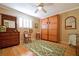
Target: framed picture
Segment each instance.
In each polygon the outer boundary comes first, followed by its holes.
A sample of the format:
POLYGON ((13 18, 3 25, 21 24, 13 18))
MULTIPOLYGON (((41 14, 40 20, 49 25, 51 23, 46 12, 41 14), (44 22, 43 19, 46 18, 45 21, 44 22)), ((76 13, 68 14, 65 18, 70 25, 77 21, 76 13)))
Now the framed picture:
POLYGON ((6 26, 0 26, 0 32, 6 32, 6 26))
POLYGON ((65 21, 65 29, 76 29, 76 18, 74 16, 70 16, 66 18, 65 21))
POLYGON ((35 23, 35 28, 38 28, 38 23, 35 23))

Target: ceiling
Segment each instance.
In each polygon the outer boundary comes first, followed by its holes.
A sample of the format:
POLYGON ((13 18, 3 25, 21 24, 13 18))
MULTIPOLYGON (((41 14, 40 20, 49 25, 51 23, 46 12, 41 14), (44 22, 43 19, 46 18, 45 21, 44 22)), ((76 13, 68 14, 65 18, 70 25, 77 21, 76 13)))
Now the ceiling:
POLYGON ((32 16, 40 18, 40 19, 45 18, 49 16, 55 15, 61 13, 72 10, 79 8, 79 3, 44 3, 44 9, 48 12, 46 13, 42 12, 44 11, 38 11, 36 14, 35 11, 36 10, 39 3, 1 3, 1 5, 5 5, 4 6, 12 8, 24 13, 32 16))

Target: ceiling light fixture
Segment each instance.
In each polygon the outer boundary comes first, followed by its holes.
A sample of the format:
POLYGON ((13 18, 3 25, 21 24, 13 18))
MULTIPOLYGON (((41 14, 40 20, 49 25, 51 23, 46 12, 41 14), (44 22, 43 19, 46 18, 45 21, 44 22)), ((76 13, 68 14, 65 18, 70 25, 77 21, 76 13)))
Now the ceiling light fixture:
POLYGON ((42 7, 40 6, 38 6, 38 10, 42 10, 42 7))
POLYGON ((36 13, 41 10, 46 13, 47 12, 44 8, 44 4, 42 3, 38 5, 36 10, 35 13, 36 13))

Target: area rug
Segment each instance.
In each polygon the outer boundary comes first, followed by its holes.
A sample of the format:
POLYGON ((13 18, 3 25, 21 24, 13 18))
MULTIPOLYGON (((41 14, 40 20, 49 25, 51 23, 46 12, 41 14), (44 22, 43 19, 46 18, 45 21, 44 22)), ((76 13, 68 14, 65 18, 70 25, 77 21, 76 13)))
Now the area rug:
POLYGON ((38 56, 63 56, 65 51, 65 48, 59 46, 53 43, 51 44, 50 42, 42 40, 34 40, 30 43, 26 44, 26 47, 38 56))

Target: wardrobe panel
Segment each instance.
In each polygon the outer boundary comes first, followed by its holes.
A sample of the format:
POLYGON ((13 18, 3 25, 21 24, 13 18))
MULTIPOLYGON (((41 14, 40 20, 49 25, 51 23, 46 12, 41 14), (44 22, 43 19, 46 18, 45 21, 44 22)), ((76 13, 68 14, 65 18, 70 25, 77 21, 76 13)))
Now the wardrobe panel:
POLYGON ((42 34, 42 39, 47 40, 48 40, 48 36, 49 35, 45 34, 43 36, 42 34))
POLYGON ((55 42, 59 41, 57 39, 57 35, 55 34, 49 34, 49 40, 55 42))
POLYGON ((49 29, 48 27, 49 31, 49 40, 52 41, 57 41, 57 17, 56 16, 53 16, 49 17, 49 29))
POLYGON ((41 38, 47 40, 48 38, 48 19, 47 18, 42 20, 41 21, 41 38))

